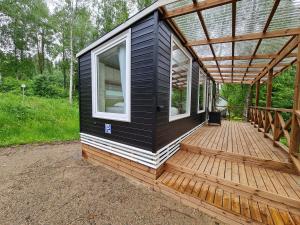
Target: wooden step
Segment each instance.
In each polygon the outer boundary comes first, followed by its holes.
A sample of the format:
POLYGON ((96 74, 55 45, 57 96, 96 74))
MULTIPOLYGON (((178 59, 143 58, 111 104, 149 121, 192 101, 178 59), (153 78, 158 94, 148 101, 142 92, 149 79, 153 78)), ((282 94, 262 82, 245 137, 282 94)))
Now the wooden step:
POLYGON ((286 207, 294 207, 297 212, 300 207, 300 180, 298 176, 281 172, 274 170, 262 168, 251 165, 246 165, 240 162, 234 162, 213 156, 203 155, 183 151, 179 151, 170 159, 166 163, 166 170, 171 172, 176 171, 182 172, 208 181, 220 185, 224 188, 234 189, 237 192, 262 201, 267 201, 277 205, 283 205, 286 207))
POLYGON ((238 193, 231 189, 226 189, 218 184, 209 182, 209 181, 183 173, 177 171, 173 172, 165 171, 161 177, 157 181, 156 188, 165 193, 179 200, 183 203, 199 209, 200 210, 228 224, 269 224, 273 225, 278 224, 300 224, 300 214, 298 211, 294 212, 288 208, 279 208, 267 203, 249 198, 249 196, 238 193))
POLYGON ((293 163, 289 162, 284 162, 266 159, 255 157, 254 156, 237 154, 224 151, 211 149, 207 149, 202 147, 189 145, 187 144, 181 143, 181 147, 180 148, 181 150, 199 154, 211 156, 216 156, 216 157, 237 162, 242 162, 249 165, 253 165, 270 169, 272 169, 288 173, 294 174, 298 174, 298 170, 295 167, 293 163))

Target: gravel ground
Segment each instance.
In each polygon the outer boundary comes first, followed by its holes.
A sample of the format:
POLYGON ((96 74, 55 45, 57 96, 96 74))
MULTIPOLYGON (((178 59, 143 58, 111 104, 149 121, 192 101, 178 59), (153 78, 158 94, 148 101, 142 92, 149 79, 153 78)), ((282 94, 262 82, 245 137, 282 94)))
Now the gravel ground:
POLYGON ((87 224, 120 225, 151 224, 189 225, 198 224, 213 225, 217 224, 216 220, 198 211, 184 205, 160 193, 153 191, 146 187, 121 176, 100 166, 94 166, 81 159, 80 143, 62 143, 50 145, 29 145, 11 148, 0 148, 0 225, 38 224, 87 224))

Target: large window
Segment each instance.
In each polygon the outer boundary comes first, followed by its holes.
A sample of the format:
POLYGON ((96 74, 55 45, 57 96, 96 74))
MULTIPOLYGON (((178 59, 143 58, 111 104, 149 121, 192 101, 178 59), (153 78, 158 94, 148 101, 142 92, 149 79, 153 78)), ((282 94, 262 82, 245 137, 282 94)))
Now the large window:
POLYGON ((200 70, 199 75, 198 92, 198 113, 201 113, 205 111, 206 103, 206 77, 204 73, 200 70))
POLYGON ((190 115, 190 107, 191 85, 192 59, 188 52, 180 45, 179 41, 176 40, 174 36, 172 36, 171 45, 171 63, 170 96, 170 105, 169 120, 171 121, 179 119, 186 117, 190 115))
POLYGON ((93 117, 112 120, 126 121, 130 122, 130 30, 127 31, 92 51, 92 82, 93 104, 93 117))

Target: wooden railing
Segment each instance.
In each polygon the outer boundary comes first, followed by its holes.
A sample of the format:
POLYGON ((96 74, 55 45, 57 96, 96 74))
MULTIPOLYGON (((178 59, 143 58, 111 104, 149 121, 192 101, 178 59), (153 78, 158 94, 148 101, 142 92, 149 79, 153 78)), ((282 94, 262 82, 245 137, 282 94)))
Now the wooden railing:
POLYGON ((292 118, 292 114, 293 110, 291 109, 278 108, 256 107, 249 107, 249 115, 248 120, 257 127, 259 131, 264 132, 265 136, 273 140, 274 145, 281 147, 285 150, 289 152, 288 148, 290 145, 291 126, 292 118), (280 140, 283 136, 286 140, 286 143, 283 144, 280 140))

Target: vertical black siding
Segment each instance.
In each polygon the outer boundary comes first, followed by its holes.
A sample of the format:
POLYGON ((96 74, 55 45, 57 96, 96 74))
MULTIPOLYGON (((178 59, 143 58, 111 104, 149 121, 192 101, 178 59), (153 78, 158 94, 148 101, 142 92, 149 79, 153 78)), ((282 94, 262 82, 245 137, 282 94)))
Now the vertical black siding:
POLYGON ((151 151, 153 151, 154 125, 156 105, 155 89, 156 59, 155 61, 156 42, 157 12, 156 12, 139 21, 131 27, 131 113, 131 123, 123 122, 103 120, 92 117, 92 99, 91 76, 91 51, 79 57, 79 62, 80 66, 79 71, 80 103, 80 122, 81 126, 80 131, 89 134, 100 137, 104 137, 111 140, 137 147, 151 151), (112 123, 112 134, 104 134, 104 123, 112 123))
POLYGON ((199 124, 205 121, 205 113, 197 114, 197 96, 198 92, 199 70, 199 64, 195 61, 193 62, 192 71, 192 79, 191 102, 191 113, 190 117, 185 118, 170 122, 169 121, 169 111, 170 79, 171 42, 171 36, 172 32, 170 28, 165 21, 161 20, 158 25, 158 51, 157 58, 158 56, 157 79, 157 105, 161 107, 156 116, 155 149, 156 151, 174 140, 199 124))

